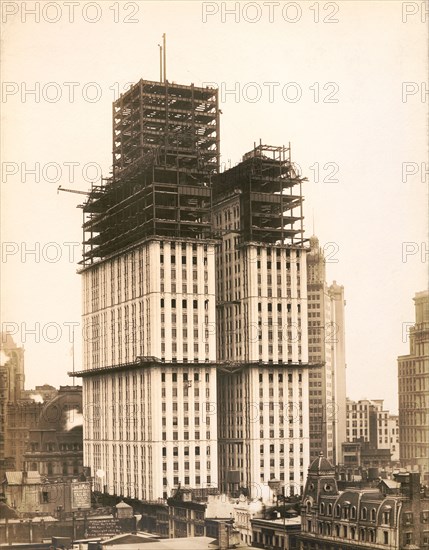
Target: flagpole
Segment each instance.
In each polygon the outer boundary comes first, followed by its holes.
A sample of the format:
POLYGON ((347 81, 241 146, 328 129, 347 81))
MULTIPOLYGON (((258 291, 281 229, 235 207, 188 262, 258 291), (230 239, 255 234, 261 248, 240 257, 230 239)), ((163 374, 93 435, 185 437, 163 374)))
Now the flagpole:
POLYGON ((75 386, 75 379, 74 375, 75 369, 75 359, 74 340, 74 331, 75 327, 73 325, 72 332, 72 362, 73 382, 73 386, 75 386))

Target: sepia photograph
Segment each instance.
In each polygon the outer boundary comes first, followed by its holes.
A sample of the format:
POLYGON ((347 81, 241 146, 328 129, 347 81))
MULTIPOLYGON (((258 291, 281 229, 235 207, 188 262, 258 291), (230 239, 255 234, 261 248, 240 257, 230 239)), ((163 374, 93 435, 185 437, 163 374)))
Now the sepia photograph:
POLYGON ((429 550, 429 324, 428 1, 382 0, 213 1, 189 0, 2 0, 1 7, 1 162, 0 493, 0 549, 243 550, 429 550))

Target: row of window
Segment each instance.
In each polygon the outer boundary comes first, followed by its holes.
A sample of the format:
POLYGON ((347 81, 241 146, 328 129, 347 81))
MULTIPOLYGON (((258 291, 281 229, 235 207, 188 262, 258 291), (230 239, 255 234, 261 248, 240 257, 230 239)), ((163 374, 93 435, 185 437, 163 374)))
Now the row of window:
MULTIPOLYGON (((357 520, 357 510, 356 506, 344 505, 337 504, 335 507, 335 517, 339 518, 357 520)), ((360 509, 360 520, 369 520, 372 522, 376 522, 377 509, 373 508, 369 510, 365 506, 360 509)), ((323 515, 332 516, 333 508, 333 504, 321 502, 319 506, 319 513, 323 515)), ((390 524, 390 511, 384 510, 382 516, 382 524, 390 524)), ((311 501, 307 501, 307 512, 311 512, 311 501)))

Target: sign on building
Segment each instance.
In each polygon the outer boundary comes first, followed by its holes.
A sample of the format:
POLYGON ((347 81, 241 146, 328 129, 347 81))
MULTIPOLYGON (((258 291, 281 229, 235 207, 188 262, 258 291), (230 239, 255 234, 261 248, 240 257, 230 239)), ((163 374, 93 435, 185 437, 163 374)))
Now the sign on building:
POLYGON ((71 485, 71 509, 74 510, 83 509, 87 509, 91 508, 91 491, 89 482, 73 482, 71 485))

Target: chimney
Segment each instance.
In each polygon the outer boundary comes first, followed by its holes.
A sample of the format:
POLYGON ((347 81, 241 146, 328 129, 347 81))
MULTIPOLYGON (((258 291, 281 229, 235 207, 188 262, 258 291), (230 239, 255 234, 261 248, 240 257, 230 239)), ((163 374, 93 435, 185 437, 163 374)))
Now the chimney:
POLYGON ((410 500, 419 500, 420 498, 420 473, 416 472, 410 472, 409 475, 409 492, 410 500))

